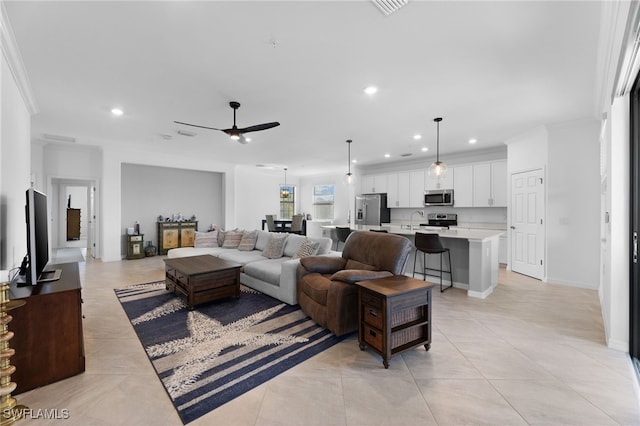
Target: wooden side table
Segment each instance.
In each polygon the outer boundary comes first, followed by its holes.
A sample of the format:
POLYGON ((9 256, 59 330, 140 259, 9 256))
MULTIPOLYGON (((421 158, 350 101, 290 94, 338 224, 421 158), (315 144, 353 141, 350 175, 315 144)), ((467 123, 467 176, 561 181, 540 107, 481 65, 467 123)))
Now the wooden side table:
POLYGON ((145 256, 143 244, 144 240, 144 234, 137 234, 135 235, 127 235, 127 259, 137 259, 144 258, 145 256))
POLYGON ((389 368, 389 361, 392 356, 403 351, 423 344, 426 350, 430 350, 431 340, 431 320, 432 298, 431 290, 434 284, 402 275, 378 279, 358 282, 359 290, 359 329, 358 334, 359 346, 362 351, 368 346, 383 357, 383 364, 385 368, 389 368))

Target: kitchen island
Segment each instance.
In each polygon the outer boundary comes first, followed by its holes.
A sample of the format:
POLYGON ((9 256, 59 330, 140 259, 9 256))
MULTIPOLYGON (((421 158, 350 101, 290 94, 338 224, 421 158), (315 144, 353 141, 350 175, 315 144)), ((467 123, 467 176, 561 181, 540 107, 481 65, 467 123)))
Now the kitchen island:
MULTIPOLYGON (((384 224, 380 226, 358 225, 351 228, 357 231, 384 230, 390 233, 405 236, 413 242, 416 232, 435 233, 439 234, 445 247, 449 248, 451 253, 454 287, 466 289, 469 297, 485 298, 491 294, 497 285, 499 266, 499 238, 505 232, 500 230, 463 228, 453 229, 402 225, 384 224)), ((412 275, 415 256, 415 247, 410 255, 405 272, 406 275, 412 275)), ((439 256, 428 256, 428 263, 430 267, 439 267, 439 256)), ((422 257, 420 254, 415 265, 419 271, 422 266, 422 257)), ((439 277, 429 276, 429 280, 435 283, 439 283, 439 277)), ((322 228, 330 229, 341 225, 327 225, 322 228)), ((446 286, 449 277, 447 273, 443 277, 446 286)))

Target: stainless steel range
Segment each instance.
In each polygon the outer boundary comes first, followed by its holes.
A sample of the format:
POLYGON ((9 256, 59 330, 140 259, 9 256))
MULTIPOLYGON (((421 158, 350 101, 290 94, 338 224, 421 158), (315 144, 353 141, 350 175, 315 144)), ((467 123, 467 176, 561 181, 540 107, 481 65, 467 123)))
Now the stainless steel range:
POLYGON ((457 226, 457 214, 453 213, 429 213, 427 216, 428 222, 420 224, 421 227, 444 227, 457 226))

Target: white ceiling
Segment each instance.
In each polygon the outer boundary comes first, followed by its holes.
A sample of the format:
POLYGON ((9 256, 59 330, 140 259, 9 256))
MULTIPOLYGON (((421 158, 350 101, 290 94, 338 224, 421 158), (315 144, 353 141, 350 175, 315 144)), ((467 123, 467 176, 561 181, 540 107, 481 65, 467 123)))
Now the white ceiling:
POLYGON ((502 146, 505 140, 540 125, 596 116, 597 60, 601 4, 595 1, 544 2, 500 1, 414 1, 390 16, 383 15, 370 1, 215 1, 137 2, 53 1, 4 2, 39 110, 32 120, 34 140, 49 134, 76 138, 77 144, 126 146, 134 152, 160 148, 175 156, 190 151, 222 161, 251 165, 260 163, 286 165, 293 176, 347 168, 347 139, 353 139, 352 156, 362 165, 398 160, 403 153, 430 162, 435 154, 436 127, 433 118, 443 116, 440 128, 441 159, 454 152, 502 146), (236 115, 239 128, 277 120, 282 124, 274 129, 247 134, 253 141, 245 146, 230 140, 224 133, 175 125, 174 119, 219 128, 230 127, 234 118, 228 101, 242 103, 236 115), (380 89, 374 97, 366 95, 362 89, 373 84, 380 89), (118 119, 109 113, 114 106, 122 107, 124 115, 118 119), (177 135, 179 129, 197 132, 196 138, 177 135), (419 142, 412 138, 417 132, 424 136, 419 142), (473 137, 479 142, 471 147, 467 141, 473 137), (419 150, 425 145, 431 149, 425 154, 419 150))

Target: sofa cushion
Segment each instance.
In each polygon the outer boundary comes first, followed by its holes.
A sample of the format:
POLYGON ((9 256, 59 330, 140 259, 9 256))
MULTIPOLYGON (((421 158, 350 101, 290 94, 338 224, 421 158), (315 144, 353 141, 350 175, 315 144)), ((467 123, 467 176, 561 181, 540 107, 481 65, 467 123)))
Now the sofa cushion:
POLYGON ((227 248, 238 248, 243 236, 244 232, 242 231, 229 231, 225 233, 224 240, 222 247, 227 248))
POLYGON ((293 257, 307 238, 307 237, 300 235, 294 234, 290 234, 287 239, 284 248, 284 256, 293 257))
POLYGON ((270 237, 265 248, 262 253, 264 257, 272 259, 279 258, 283 256, 284 251, 284 247, 289 234, 283 233, 274 233, 270 235, 270 237))
POLYGON ((336 281, 341 281, 349 283, 355 283, 361 281, 369 280, 386 277, 393 276, 392 272, 386 271, 356 270, 352 269, 345 269, 335 273, 331 276, 331 280, 336 281))
POLYGON ((243 235, 238 247, 238 250, 243 251, 250 251, 254 250, 257 240, 258 230, 252 231, 244 231, 243 235))
POLYGON ((366 264, 352 259, 347 259, 346 265, 345 265, 344 269, 352 269, 369 270, 373 271, 378 270, 375 266, 366 264))
POLYGON ((279 286, 280 282, 282 263, 291 259, 287 257, 282 257, 275 259, 265 259, 263 256, 260 261, 248 263, 243 269, 244 273, 253 277, 269 283, 273 285, 279 286))
POLYGON ((190 247, 184 247, 171 249, 167 252, 167 258, 173 258, 195 256, 208 254, 216 257, 223 253, 238 251, 234 249, 228 249, 220 247, 206 247, 202 248, 190 247))
POLYGON ((269 239, 271 235, 271 233, 267 231, 259 230, 258 232, 257 239, 255 247, 255 249, 262 251, 264 250, 269 239))
POLYGON ((320 246, 320 242, 314 242, 307 238, 306 237, 296 252, 291 258, 301 258, 310 256, 315 254, 320 246))
POLYGON ((256 250, 250 251, 240 251, 236 249, 231 249, 229 250, 218 254, 218 257, 223 260, 231 262, 240 264, 244 266, 252 262, 260 261, 265 259, 260 251, 256 250))
POLYGON ((302 277, 301 280, 304 283, 301 287, 302 291, 312 300, 322 306, 326 306, 327 302, 327 294, 328 290, 331 285, 331 281, 324 275, 317 273, 311 273, 302 277))
POLYGON ((208 232, 201 232, 195 231, 195 240, 194 247, 199 248, 203 248, 218 247, 218 240, 217 242, 218 234, 218 230, 208 232))

